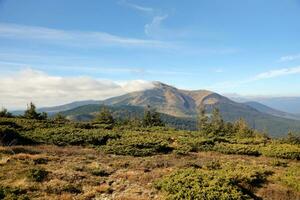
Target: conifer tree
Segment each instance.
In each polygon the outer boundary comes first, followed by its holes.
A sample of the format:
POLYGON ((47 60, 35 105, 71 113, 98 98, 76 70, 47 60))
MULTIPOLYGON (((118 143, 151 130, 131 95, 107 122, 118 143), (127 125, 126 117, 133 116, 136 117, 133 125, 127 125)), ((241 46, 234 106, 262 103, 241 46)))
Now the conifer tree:
POLYGON ((154 126, 164 126, 164 124, 160 117, 160 114, 155 110, 150 108, 150 106, 146 106, 148 107, 146 108, 142 122, 143 126, 149 127, 154 126))
POLYGON ((27 109, 24 114, 24 117, 28 119, 39 119, 40 116, 39 113, 36 112, 36 107, 31 101, 30 103, 27 107, 27 109))
POLYGON ((103 125, 104 128, 112 128, 114 126, 115 122, 114 118, 113 118, 112 114, 109 109, 105 106, 102 106, 101 110, 100 111, 96 116, 94 122, 97 124, 103 125))
POLYGON ((219 110, 218 108, 214 108, 212 112, 211 121, 211 127, 213 134, 217 134, 220 135, 225 134, 224 131, 224 122, 221 115, 219 110))
POLYGON ((254 136, 254 131, 250 128, 249 127, 246 121, 244 120, 246 119, 241 118, 234 123, 235 134, 236 136, 241 138, 252 137, 254 136))
POLYGON ((208 132, 209 126, 209 119, 206 115, 205 108, 204 106, 201 106, 199 110, 199 114, 197 120, 197 124, 198 130, 205 132, 208 132))
POLYGON ((2 108, 0 111, 0 117, 12 117, 12 114, 9 112, 8 111, 6 108, 2 108))
POLYGON ((65 116, 60 113, 56 114, 54 117, 54 121, 60 122, 64 122, 68 121, 65 116))

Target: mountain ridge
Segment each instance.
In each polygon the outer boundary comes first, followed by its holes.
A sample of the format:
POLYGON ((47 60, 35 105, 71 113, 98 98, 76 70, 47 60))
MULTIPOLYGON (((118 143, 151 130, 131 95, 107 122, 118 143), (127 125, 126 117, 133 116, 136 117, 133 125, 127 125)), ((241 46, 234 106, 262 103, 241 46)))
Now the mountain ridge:
MULTIPOLYGON (((283 118, 278 116, 271 115, 270 113, 259 111, 259 108, 255 108, 255 106, 248 105, 244 103, 239 103, 221 95, 207 90, 183 90, 160 82, 156 82, 153 88, 141 91, 134 92, 111 98, 101 101, 92 101, 92 103, 97 105, 102 104, 112 107, 125 106, 133 106, 145 108, 149 105, 154 108, 159 112, 163 114, 181 119, 196 119, 198 111, 201 106, 206 108, 208 115, 216 107, 220 109, 221 114, 225 121, 234 121, 240 118, 244 118, 251 127, 261 130, 267 130, 274 135, 280 135, 285 134, 290 130, 300 130, 300 123, 296 120, 283 118)), ((88 112, 81 114, 89 114, 88 112)))

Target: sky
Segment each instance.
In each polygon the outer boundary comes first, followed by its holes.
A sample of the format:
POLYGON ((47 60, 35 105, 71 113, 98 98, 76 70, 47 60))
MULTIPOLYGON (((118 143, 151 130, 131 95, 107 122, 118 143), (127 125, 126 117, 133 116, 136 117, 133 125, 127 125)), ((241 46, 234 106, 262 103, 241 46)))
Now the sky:
POLYGON ((24 108, 29 101, 33 101, 39 106, 52 106, 79 100, 94 99, 98 100, 152 87, 152 81, 160 81, 184 89, 207 89, 223 94, 234 94, 258 96, 300 96, 300 0, 194 0, 183 1, 179 0, 61 0, 28 0, 24 1, 14 0, 0 0, 0 105, 11 109, 24 108))

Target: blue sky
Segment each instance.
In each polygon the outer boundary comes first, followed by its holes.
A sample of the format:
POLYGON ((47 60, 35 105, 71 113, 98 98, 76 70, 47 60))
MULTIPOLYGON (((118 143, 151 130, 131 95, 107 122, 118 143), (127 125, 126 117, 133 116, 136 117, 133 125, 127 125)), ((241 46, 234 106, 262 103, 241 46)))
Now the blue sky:
MULTIPOLYGON (((43 78, 74 79, 78 77, 84 77, 88 79, 118 85, 136 81, 161 81, 184 89, 207 89, 222 93, 236 93, 244 95, 272 95, 289 96, 300 95, 300 0, 226 0, 191 0, 187 1, 173 0, 91 0, 87 1, 79 0, 28 0, 24 1, 12 0, 0 0, 0 82, 11 89, 4 93, 12 97, 0 103, 5 105, 16 97, 8 92, 16 93, 19 86, 13 83, 21 80, 26 73, 26 83, 31 90, 35 81, 30 81, 32 75, 39 80, 38 75, 43 78)), ((47 104, 45 100, 39 104, 47 104)))

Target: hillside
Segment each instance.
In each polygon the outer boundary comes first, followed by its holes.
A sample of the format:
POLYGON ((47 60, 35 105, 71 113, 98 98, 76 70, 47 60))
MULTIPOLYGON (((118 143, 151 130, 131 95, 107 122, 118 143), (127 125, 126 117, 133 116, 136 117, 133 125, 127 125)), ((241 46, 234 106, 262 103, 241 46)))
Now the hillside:
POLYGON ((271 135, 276 136, 285 134, 290 130, 300 130, 300 125, 299 121, 275 116, 268 113, 261 112, 258 110, 246 104, 235 102, 223 96, 213 92, 205 90, 197 90, 193 91, 181 90, 171 86, 158 82, 157 82, 155 88, 143 91, 126 94, 121 96, 108 99, 102 102, 104 104, 113 106, 120 105, 128 105, 145 107, 150 105, 158 110, 159 112, 178 117, 184 117, 195 118, 199 107, 204 106, 209 113, 215 107, 219 108, 223 117, 227 121, 233 121, 242 117, 248 122, 250 126, 259 130, 268 131, 271 135))
POLYGON ((289 119, 291 119, 300 120, 300 115, 293 114, 277 110, 265 105, 258 102, 252 101, 248 102, 243 103, 245 104, 253 108, 254 108, 259 111, 265 113, 275 116, 284 118, 289 119))
POLYGON ((242 103, 251 101, 252 102, 254 101, 262 104, 272 108, 278 110, 288 113, 291 113, 299 117, 300 117, 300 97, 250 97, 252 96, 248 97, 241 96, 237 94, 229 94, 225 95, 227 96, 231 99, 238 102, 242 102, 242 103))
MULTIPOLYGON (((69 110, 61 112, 59 112, 63 115, 68 117, 68 119, 76 121, 89 121, 93 119, 94 119, 96 113, 100 110, 102 106, 100 105, 92 104, 90 105, 86 105, 82 106, 69 110)), ((145 111, 143 107, 135 106, 127 106, 122 105, 118 106, 109 106, 109 108, 112 113, 113 117, 117 119, 136 118, 142 118, 145 111)), ((160 112, 160 116, 163 122, 172 127, 180 129, 191 130, 195 130, 196 128, 196 120, 193 118, 189 118, 177 117, 161 113, 160 112)))
POLYGON ((134 200, 141 199, 145 200, 152 199, 160 200, 175 199, 181 200, 192 199, 276 199, 287 200, 300 198, 300 145, 300 137, 295 134, 291 137, 273 139, 249 129, 224 129, 209 135, 205 130, 199 131, 193 131, 175 130, 167 127, 118 124, 108 129, 99 127, 97 123, 88 123, 53 120, 43 120, 20 118, 8 118, 0 117, 0 178, 0 199, 6 200, 19 199, 53 199, 62 200, 83 199, 134 200))
POLYGON ((269 132, 273 136, 278 136, 286 134, 289 130, 300 131, 300 124, 296 115, 290 114, 276 110, 255 102, 247 103, 240 103, 233 101, 228 98, 211 91, 203 90, 195 90, 191 91, 178 89, 172 86, 164 84, 159 82, 155 82, 155 87, 147 90, 129 93, 124 95, 111 98, 101 101, 88 101, 76 102, 60 106, 45 108, 38 110, 52 114, 56 112, 62 112, 70 118, 76 120, 88 120, 93 118, 93 113, 98 111, 99 105, 102 104, 110 106, 113 111, 115 116, 117 117, 130 115, 130 117, 141 117, 144 108, 149 105, 161 113, 166 123, 174 127, 194 130, 196 126, 195 123, 199 107, 205 107, 209 114, 215 106, 219 108, 223 118, 227 121, 234 121, 240 118, 244 118, 251 127, 269 132))

